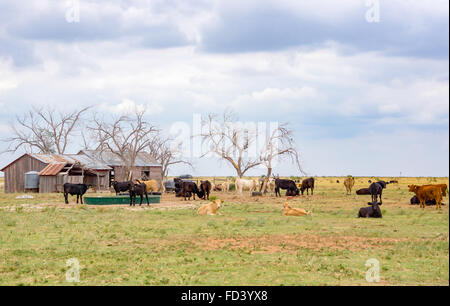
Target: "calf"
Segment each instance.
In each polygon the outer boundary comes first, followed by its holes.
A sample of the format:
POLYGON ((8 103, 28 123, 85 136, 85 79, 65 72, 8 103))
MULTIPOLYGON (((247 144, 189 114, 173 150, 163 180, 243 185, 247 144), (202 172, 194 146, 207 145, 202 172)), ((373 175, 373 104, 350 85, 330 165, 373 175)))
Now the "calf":
POLYGON ((148 194, 146 184, 142 183, 138 184, 133 184, 133 186, 129 189, 130 199, 130 206, 135 206, 136 196, 137 195, 141 196, 140 197, 140 206, 142 205, 143 199, 143 195, 145 195, 147 202, 148 207, 149 205, 148 194))
POLYGON ((300 190, 301 190, 301 194, 303 195, 305 190, 307 191, 307 195, 309 195, 309 189, 311 189, 311 195, 313 195, 314 187, 314 178, 309 178, 304 180, 303 179, 302 184, 300 190))
POLYGON ((121 192, 129 191, 132 187, 133 186, 133 182, 132 181, 118 182, 115 181, 113 184, 113 187, 116 193, 116 196, 121 192))
POLYGON ((375 202, 374 201, 370 207, 366 207, 360 208, 358 215, 358 218, 382 218, 382 214, 380 209, 378 205, 379 204, 375 202))
POLYGON ((299 195, 299 190, 293 180, 281 179, 277 178, 276 180, 275 178, 275 195, 281 197, 280 189, 287 190, 287 195, 291 196, 295 196, 299 195))
POLYGON ((200 188, 200 190, 203 196, 202 198, 205 200, 209 200, 209 196, 212 188, 212 184, 208 181, 201 181, 200 188))
POLYGON ((77 195, 77 203, 76 201, 77 205, 79 197, 82 205, 83 201, 82 197, 86 192, 88 190, 89 186, 85 184, 77 184, 65 183, 63 186, 64 192, 65 204, 68 204, 68 194, 73 195, 77 195))

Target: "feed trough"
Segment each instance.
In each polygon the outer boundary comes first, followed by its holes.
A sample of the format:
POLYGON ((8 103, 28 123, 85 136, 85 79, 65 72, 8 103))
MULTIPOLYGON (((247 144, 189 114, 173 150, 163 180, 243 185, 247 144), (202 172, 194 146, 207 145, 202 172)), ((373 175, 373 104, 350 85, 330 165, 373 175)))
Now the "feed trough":
MULTIPOLYGON (((92 205, 118 205, 129 204, 130 202, 130 197, 128 196, 87 196, 83 198, 85 203, 85 204, 92 205)), ((149 203, 160 203, 160 196, 158 195, 149 195, 148 197, 149 203)), ((136 199, 135 203, 139 206, 140 200, 139 195, 136 199)), ((145 196, 144 196, 142 205, 143 204, 147 204, 147 202, 145 196)))

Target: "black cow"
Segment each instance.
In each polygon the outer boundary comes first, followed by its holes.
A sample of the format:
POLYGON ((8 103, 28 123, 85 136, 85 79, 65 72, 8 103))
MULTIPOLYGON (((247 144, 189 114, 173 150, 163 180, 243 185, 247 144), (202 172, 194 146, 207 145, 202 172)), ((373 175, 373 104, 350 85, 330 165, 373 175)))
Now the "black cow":
POLYGON ((287 190, 287 195, 294 196, 300 195, 299 194, 299 190, 297 187, 297 186, 293 180, 281 179, 277 178, 276 180, 275 178, 275 192, 276 196, 280 196, 281 197, 280 189, 287 190))
POLYGON ((301 194, 303 195, 305 190, 307 191, 307 195, 309 195, 309 190, 311 187, 311 193, 313 196, 314 186, 314 178, 309 178, 304 180, 303 179, 302 184, 300 190, 301 190, 301 194))
POLYGON ((371 195, 370 190, 369 188, 363 188, 356 191, 357 196, 358 195, 371 195))
POLYGON ((339 179, 338 181, 337 179, 336 183, 340 183, 339 179))
POLYGON ((183 197, 184 197, 185 201, 188 197, 189 201, 192 195, 195 201, 195 195, 196 193, 200 199, 204 196, 203 194, 198 188, 197 184, 191 181, 184 181, 180 179, 177 178, 173 180, 175 180, 175 184, 178 189, 176 193, 183 197))
POLYGON ((210 193, 212 188, 212 184, 208 181, 201 181, 200 188, 200 190, 203 196, 202 198, 205 200, 209 200, 210 193))
MULTIPOLYGON (((413 205, 419 205, 420 203, 420 202, 419 198, 415 195, 410 200, 410 204, 413 205)), ((425 203, 428 206, 436 205, 436 200, 434 199, 427 199, 425 203)), ((441 205, 446 205, 443 203, 441 203, 441 205)))
POLYGON ((364 207, 360 209, 358 214, 358 218, 382 218, 382 214, 380 209, 378 205, 379 204, 375 202, 369 207, 364 207))
POLYGON ((367 203, 369 204, 376 203, 377 201, 378 195, 380 199, 380 201, 379 205, 382 205, 382 192, 384 188, 385 190, 387 183, 384 181, 379 181, 371 184, 368 188, 372 198, 372 202, 367 203))
POLYGON ((372 181, 370 180, 368 180, 368 183, 372 183, 372 181))
POLYGON ((83 201, 82 196, 85 194, 89 187, 87 184, 77 184, 65 183, 63 186, 64 192, 65 204, 68 204, 68 194, 73 195, 77 195, 77 202, 76 202, 78 205, 78 201, 79 197, 82 205, 83 201))
POLYGON ((113 184, 113 187, 116 193, 116 196, 121 192, 129 191, 133 186, 133 182, 132 181, 118 182, 115 181, 113 184))
POLYGON ((137 195, 141 196, 140 197, 140 206, 142 205, 143 199, 143 195, 145 195, 148 207, 149 205, 148 194, 146 185, 143 183, 139 183, 141 184, 133 184, 131 188, 129 189, 130 199, 130 206, 135 206, 136 196, 137 195))

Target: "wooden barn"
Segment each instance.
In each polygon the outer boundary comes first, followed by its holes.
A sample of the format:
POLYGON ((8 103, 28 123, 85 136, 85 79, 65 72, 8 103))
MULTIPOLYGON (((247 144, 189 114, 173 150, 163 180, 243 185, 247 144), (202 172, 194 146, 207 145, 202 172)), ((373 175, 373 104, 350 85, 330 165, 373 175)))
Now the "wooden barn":
MULTIPOLYGON (((138 154, 135 162, 135 166, 132 172, 132 179, 140 179, 144 177, 148 179, 152 179, 156 180, 160 183, 162 180, 162 167, 150 154, 143 152, 138 154)), ((113 169, 110 172, 110 181, 125 181, 128 179, 127 176, 126 169, 122 161, 114 154, 110 152, 99 152, 91 150, 84 150, 79 152, 77 156, 81 155, 85 155, 92 159, 101 161, 113 169)))
MULTIPOLYGON (((25 154, 12 162, 0 170, 4 173, 4 189, 5 193, 15 193, 29 191, 39 191, 40 193, 57 192, 62 192, 64 183, 83 183, 91 185, 98 190, 108 190, 114 180, 123 181, 127 179, 124 164, 114 154, 104 153, 99 153, 95 151, 81 151, 77 154, 25 154), (36 186, 31 186, 27 183, 25 178, 28 174, 36 172, 36 186)), ((147 153, 140 153, 136 161, 136 166, 132 173, 133 179, 139 179, 145 177, 158 180, 160 183, 162 179, 162 167, 147 153)))
POLYGON ((62 192, 64 183, 87 183, 100 190, 109 188, 109 173, 111 168, 104 164, 100 161, 92 160, 84 156, 73 155, 43 154, 24 154, 0 170, 4 173, 4 189, 5 193, 25 192, 28 189, 37 190, 41 193, 54 192, 62 192), (38 172, 37 188, 26 186, 25 176, 32 171, 38 172))

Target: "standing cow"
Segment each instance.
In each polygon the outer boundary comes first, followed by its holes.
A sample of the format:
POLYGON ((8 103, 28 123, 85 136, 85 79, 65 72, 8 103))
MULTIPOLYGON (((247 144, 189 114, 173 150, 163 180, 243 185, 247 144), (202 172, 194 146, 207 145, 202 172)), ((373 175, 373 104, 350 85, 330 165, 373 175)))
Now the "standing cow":
POLYGON ((353 186, 354 186, 355 182, 355 181, 354 177, 347 177, 344 182, 344 185, 346 189, 347 193, 347 195, 351 194, 353 186))
POLYGON ((309 189, 311 189, 311 195, 313 195, 314 188, 314 184, 315 182, 314 178, 309 178, 304 180, 303 179, 302 184, 300 190, 301 190, 301 194, 303 195, 305 190, 307 191, 307 195, 309 195, 309 189))
POLYGON ((76 202, 78 205, 79 198, 82 205, 83 204, 83 200, 82 198, 84 194, 85 194, 89 187, 87 184, 77 184, 65 183, 63 186, 65 202, 65 204, 68 204, 68 195, 77 195, 77 202, 76 202))

